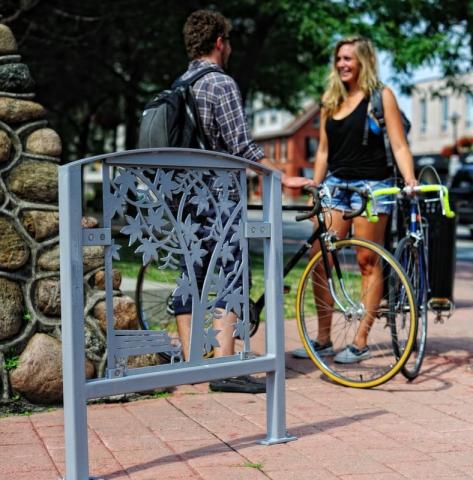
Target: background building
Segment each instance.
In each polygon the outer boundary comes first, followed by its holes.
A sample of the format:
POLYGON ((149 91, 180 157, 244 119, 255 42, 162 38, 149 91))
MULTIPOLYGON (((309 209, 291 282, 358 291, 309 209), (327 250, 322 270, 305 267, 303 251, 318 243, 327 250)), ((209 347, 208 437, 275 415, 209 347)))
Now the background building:
POLYGON ((473 138, 473 71, 459 78, 462 83, 470 86, 470 92, 454 92, 451 87, 446 86, 446 79, 434 79, 421 81, 416 84, 412 96, 412 128, 410 134, 410 145, 417 167, 433 163, 443 174, 449 167, 449 159, 457 152, 460 156, 460 161, 470 160, 471 155, 470 151, 473 138))
MULTIPOLYGON (((253 121, 253 134, 256 141, 264 148, 265 156, 279 169, 292 176, 306 176, 310 178, 313 176, 313 167, 315 155, 319 139, 319 105, 311 102, 299 115, 294 116, 287 112, 273 109, 259 109, 254 112, 253 121)), ((289 196, 299 195, 297 191, 287 189, 285 193, 289 196)))

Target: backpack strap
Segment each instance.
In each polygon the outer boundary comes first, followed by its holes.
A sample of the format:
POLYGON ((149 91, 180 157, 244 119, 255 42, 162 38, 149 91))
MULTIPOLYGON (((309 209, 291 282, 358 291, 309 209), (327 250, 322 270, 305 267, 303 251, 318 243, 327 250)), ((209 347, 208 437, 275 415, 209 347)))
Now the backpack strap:
POLYGON ((371 111, 367 113, 363 136, 363 146, 367 146, 368 142, 369 128, 369 121, 368 116, 370 112, 373 115, 377 122, 382 132, 386 155, 387 163, 388 167, 393 167, 393 157, 385 122, 383 105, 382 100, 382 89, 378 88, 372 91, 370 99, 371 111))
POLYGON ((186 115, 196 132, 196 139, 200 149, 210 149, 210 142, 203 129, 201 120, 197 110, 197 106, 191 87, 197 81, 209 73, 214 72, 223 73, 222 70, 212 67, 205 67, 207 68, 200 69, 188 78, 184 80, 181 77, 174 81, 171 87, 174 90, 178 90, 184 101, 185 107, 186 115))
POLYGON ((196 72, 185 80, 184 81, 181 77, 174 81, 171 87, 173 89, 180 87, 187 87, 192 85, 204 76, 212 72, 221 73, 223 74, 222 70, 218 69, 214 67, 207 67, 202 69, 201 69, 196 72))

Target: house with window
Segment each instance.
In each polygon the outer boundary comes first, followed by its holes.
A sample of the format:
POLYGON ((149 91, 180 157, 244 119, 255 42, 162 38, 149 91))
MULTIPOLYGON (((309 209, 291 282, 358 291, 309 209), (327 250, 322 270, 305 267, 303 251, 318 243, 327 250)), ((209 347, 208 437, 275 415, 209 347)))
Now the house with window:
MULTIPOLYGON (((255 110, 253 116, 253 135, 258 144, 264 149, 266 158, 272 162, 275 167, 292 176, 305 176, 312 178, 315 155, 319 140, 320 108, 318 104, 310 102, 299 115, 293 116, 288 112, 272 109, 265 109, 255 110)), ((299 192, 288 190, 284 192, 289 196, 297 195, 299 192)))
POLYGON ((410 146, 417 166, 422 166, 426 164, 433 164, 440 170, 448 170, 448 161, 452 154, 459 153, 461 158, 466 157, 467 153, 463 147, 473 139, 473 71, 459 78, 461 83, 469 86, 470 92, 456 92, 446 85, 445 79, 434 79, 421 81, 416 83, 412 98, 412 128, 410 134, 410 146))

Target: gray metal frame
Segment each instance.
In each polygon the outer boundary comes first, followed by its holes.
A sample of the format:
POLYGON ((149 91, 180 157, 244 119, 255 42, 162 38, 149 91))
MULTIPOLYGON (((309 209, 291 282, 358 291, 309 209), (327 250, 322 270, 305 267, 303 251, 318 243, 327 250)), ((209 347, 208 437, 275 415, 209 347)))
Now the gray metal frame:
MULTIPOLYGON (((60 248, 64 394, 64 413, 67 480, 85 480, 89 478, 88 465, 87 420, 86 403, 89 399, 183 384, 203 382, 215 379, 265 372, 267 388, 267 437, 260 442, 269 445, 294 440, 286 432, 285 405, 284 323, 283 316, 281 185, 280 174, 259 164, 229 155, 199 150, 183 149, 145 149, 99 156, 81 160, 59 167, 60 248), (266 320, 266 353, 258 358, 249 354, 249 336, 244 337, 244 351, 229 357, 206 359, 194 353, 202 346, 203 319, 193 313, 190 361, 129 370, 124 363, 116 360, 135 354, 157 351, 166 343, 165 332, 113 330, 112 287, 111 259, 116 253, 111 235, 110 219, 113 215, 110 199, 110 167, 123 168, 136 173, 140 168, 161 169, 183 169, 187 171, 217 170, 230 172, 245 182, 247 168, 263 176, 263 222, 248 222, 246 216, 246 197, 242 204, 242 218, 245 238, 264 237, 264 269, 266 320), (105 249, 106 299, 108 365, 106 378, 85 381, 85 352, 82 248, 87 245, 103 245, 105 249), (102 228, 81 229, 82 197, 81 173, 84 166, 99 160, 103 165, 104 211, 104 224, 102 228)), ((242 307, 244 317, 248 319, 248 297, 242 307)))

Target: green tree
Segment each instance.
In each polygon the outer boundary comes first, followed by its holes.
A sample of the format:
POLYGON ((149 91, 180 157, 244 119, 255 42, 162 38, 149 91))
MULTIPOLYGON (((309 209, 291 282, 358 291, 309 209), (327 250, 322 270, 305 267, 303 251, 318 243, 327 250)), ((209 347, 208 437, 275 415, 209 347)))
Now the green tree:
POLYGON ((261 93, 269 104, 294 110, 298 107, 301 96, 309 94, 317 96, 321 91, 334 41, 341 36, 354 33, 369 36, 379 48, 391 52, 401 79, 407 81, 414 67, 440 59, 447 74, 457 73, 465 64, 465 51, 471 56, 471 1, 437 0, 290 0, 179 0, 82 0, 76 3, 65 0, 0 0, 2 20, 12 28, 25 61, 30 67, 37 82, 39 100, 51 110, 53 124, 62 136, 65 148, 64 158, 68 160, 115 149, 116 126, 122 122, 126 128, 126 149, 135 147, 140 112, 153 92, 167 88, 177 76, 185 70, 187 63, 181 32, 186 17, 196 8, 214 8, 233 20, 234 28, 232 38, 233 52, 229 72, 239 83, 244 99, 251 98, 256 93, 261 93))
POLYGON ((471 89, 473 86, 463 85, 455 78, 460 74, 471 70, 473 58, 473 0, 354 0, 353 5, 359 12, 368 12, 371 23, 360 25, 360 31, 368 33, 379 47, 391 52, 393 60, 393 64, 406 91, 410 90, 410 79, 415 68, 421 66, 427 67, 436 64, 440 66, 446 78, 446 84, 461 89, 471 89))
MULTIPOLYGON (((72 159, 114 148, 115 126, 124 122, 126 126, 126 148, 134 148, 140 112, 152 92, 168 87, 174 78, 185 70, 187 63, 181 32, 184 21, 188 14, 197 8, 215 8, 232 19, 234 26, 232 41, 234 51, 229 70, 239 83, 244 99, 259 91, 275 105, 295 109, 303 92, 318 90, 314 86, 321 85, 321 74, 328 60, 326 41, 336 29, 336 22, 321 22, 327 32, 323 35, 303 38, 300 33, 300 18, 291 14, 297 7, 297 2, 261 0, 191 1, 113 0, 70 2, 62 0, 24 0, 20 2, 5 0, 2 8, 3 20, 9 24, 17 38, 25 61, 31 68, 38 85, 38 97, 53 113, 52 121, 62 136, 65 146, 65 159, 72 159)), ((336 2, 326 1, 326 13, 332 4, 341 11, 336 2)))

